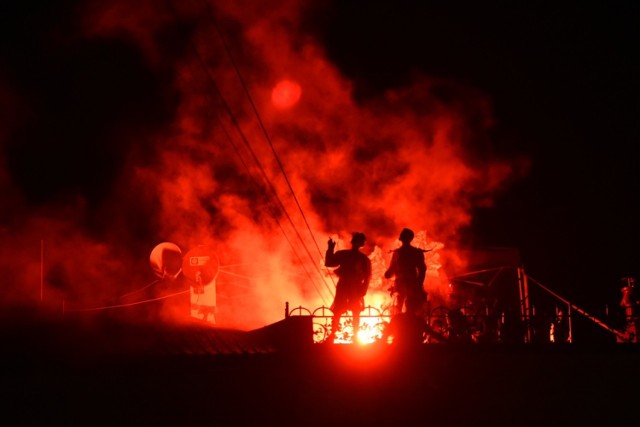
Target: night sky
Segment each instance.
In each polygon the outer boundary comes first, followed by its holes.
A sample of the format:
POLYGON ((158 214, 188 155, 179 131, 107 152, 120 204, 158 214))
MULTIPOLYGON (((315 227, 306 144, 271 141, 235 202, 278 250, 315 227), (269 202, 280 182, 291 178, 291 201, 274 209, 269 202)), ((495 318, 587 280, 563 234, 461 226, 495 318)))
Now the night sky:
POLYGON ((597 307, 618 302, 620 277, 638 277, 640 231, 638 203, 639 75, 640 60, 637 49, 639 8, 632 1, 596 5, 551 3, 542 5, 487 2, 465 4, 433 2, 396 2, 363 8, 357 1, 338 2, 326 36, 332 57, 358 83, 358 96, 365 97, 381 89, 401 85, 417 70, 439 78, 452 79, 485 93, 491 100, 495 122, 492 132, 492 149, 501 154, 525 153, 533 159, 531 173, 499 196, 493 208, 477 209, 466 239, 478 246, 518 247, 528 274, 580 305, 580 300, 597 307))
MULTIPOLYGON (((493 122, 487 137, 470 150, 490 152, 496 158, 526 157, 531 160, 529 171, 496 194, 494 205, 474 208, 472 223, 460 231, 460 240, 472 247, 516 247, 530 276, 590 310, 618 303, 621 277, 640 277, 638 186, 639 99, 638 4, 628 1, 594 5, 483 3, 458 4, 443 2, 361 2, 340 0, 317 8, 306 22, 306 29, 326 50, 328 58, 354 85, 353 99, 361 104, 391 89, 407 87, 417 73, 461 89, 438 94, 445 103, 462 93, 477 93, 489 100, 493 122)), ((0 5, 0 99, 3 176, 11 176, 12 186, 6 186, 0 220, 4 229, 17 225, 24 210, 14 214, 10 206, 17 192, 21 207, 38 211, 81 195, 87 202, 84 226, 97 238, 108 234, 111 211, 104 208, 106 197, 124 183, 118 180, 129 161, 152 163, 157 159, 142 154, 151 151, 147 136, 164 132, 179 103, 170 62, 186 56, 189 29, 174 26, 158 35, 163 41, 163 58, 150 69, 130 43, 112 39, 79 42, 76 2, 13 2, 0 5)), ((154 209, 134 195, 119 200, 124 220, 134 223, 139 237, 154 237, 154 222, 143 219, 154 209)))

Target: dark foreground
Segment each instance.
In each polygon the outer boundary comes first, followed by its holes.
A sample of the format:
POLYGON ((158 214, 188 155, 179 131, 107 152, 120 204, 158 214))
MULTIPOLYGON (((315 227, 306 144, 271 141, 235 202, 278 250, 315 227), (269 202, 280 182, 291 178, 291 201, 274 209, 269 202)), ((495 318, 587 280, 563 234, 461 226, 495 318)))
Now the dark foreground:
POLYGON ((396 349, 387 345, 354 346, 346 345, 256 346, 247 352, 228 351, 214 354, 209 350, 192 351, 183 346, 181 351, 159 352, 147 347, 142 351, 114 351, 113 347, 97 345, 100 336, 65 334, 64 338, 13 332, 4 336, 4 354, 0 390, 4 418, 12 421, 6 425, 150 426, 154 425, 243 426, 247 425, 314 426, 579 426, 639 425, 640 417, 637 410, 640 351, 637 346, 624 344, 598 345, 464 345, 432 344, 396 349))

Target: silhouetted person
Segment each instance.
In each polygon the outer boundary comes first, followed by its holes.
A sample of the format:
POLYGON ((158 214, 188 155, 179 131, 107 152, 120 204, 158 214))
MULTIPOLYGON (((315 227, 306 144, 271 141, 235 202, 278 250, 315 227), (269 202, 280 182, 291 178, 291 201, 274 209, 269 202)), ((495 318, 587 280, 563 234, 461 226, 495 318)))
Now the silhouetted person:
POLYGON ((325 255, 325 267, 339 267, 335 271, 339 278, 336 288, 336 294, 331 309, 333 313, 331 333, 328 339, 330 343, 336 336, 342 314, 348 310, 352 312, 353 320, 354 342, 356 341, 360 322, 360 314, 364 307, 364 297, 368 289, 372 272, 371 260, 359 249, 364 246, 366 238, 364 234, 359 232, 353 232, 351 242, 352 248, 348 250, 341 250, 334 253, 335 243, 331 238, 328 242, 328 248, 325 255))
POLYGON ((397 294, 397 301, 394 309, 395 313, 401 313, 405 304, 407 308, 410 306, 418 310, 426 300, 426 293, 423 288, 427 269, 424 257, 424 251, 411 245, 415 233, 411 229, 403 228, 398 239, 402 242, 402 246, 394 250, 389 268, 384 272, 384 277, 388 279, 394 277, 394 290, 397 294))
POLYGON ((449 310, 448 316, 449 336, 448 338, 450 342, 471 342, 472 340, 471 332, 469 322, 467 317, 460 307, 449 310))
POLYGON ((421 344, 425 341, 428 325, 421 316, 411 312, 404 312, 393 315, 383 334, 383 340, 387 341, 391 336, 393 345, 402 346, 421 344))
POLYGON ((385 327, 382 338, 383 342, 387 342, 390 337, 392 340, 392 344, 398 346, 410 346, 424 343, 428 335, 440 343, 448 340, 437 332, 433 330, 423 316, 418 314, 420 307, 411 305, 420 302, 416 300, 407 300, 407 312, 400 312, 393 315, 389 324, 385 327))

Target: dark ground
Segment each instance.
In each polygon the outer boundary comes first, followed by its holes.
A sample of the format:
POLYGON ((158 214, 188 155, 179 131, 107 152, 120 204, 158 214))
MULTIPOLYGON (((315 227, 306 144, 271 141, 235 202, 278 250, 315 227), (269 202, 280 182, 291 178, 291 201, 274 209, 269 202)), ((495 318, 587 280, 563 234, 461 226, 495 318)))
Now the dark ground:
POLYGON ((395 348, 385 344, 365 346, 307 344, 272 347, 263 339, 277 328, 258 334, 210 329, 206 337, 192 329, 169 331, 152 345, 127 347, 123 344, 134 338, 148 343, 159 328, 110 329, 111 338, 95 333, 58 327, 14 328, 4 325, 3 336, 4 361, 0 392, 4 416, 14 420, 12 425, 139 425, 200 425, 223 426, 250 425, 387 426, 391 425, 460 426, 589 426, 637 423, 636 409, 640 347, 633 344, 427 344, 409 348, 395 348), (258 343, 252 347, 229 347, 226 343, 234 340, 258 343), (222 354, 212 354, 215 347, 228 349, 222 354))

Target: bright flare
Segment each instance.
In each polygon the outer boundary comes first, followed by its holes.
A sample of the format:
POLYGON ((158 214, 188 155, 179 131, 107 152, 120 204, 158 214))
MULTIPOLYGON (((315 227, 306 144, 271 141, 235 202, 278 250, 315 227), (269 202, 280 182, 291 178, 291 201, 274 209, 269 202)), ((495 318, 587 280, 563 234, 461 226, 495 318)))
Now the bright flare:
POLYGON ((283 109, 290 108, 298 102, 301 96, 301 87, 297 82, 289 80, 281 80, 274 88, 272 92, 272 101, 275 107, 283 109))

